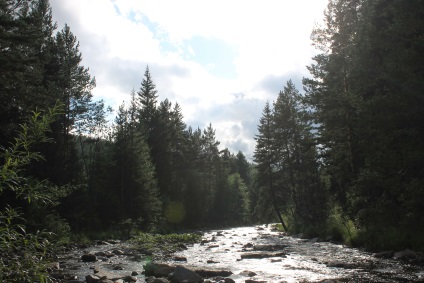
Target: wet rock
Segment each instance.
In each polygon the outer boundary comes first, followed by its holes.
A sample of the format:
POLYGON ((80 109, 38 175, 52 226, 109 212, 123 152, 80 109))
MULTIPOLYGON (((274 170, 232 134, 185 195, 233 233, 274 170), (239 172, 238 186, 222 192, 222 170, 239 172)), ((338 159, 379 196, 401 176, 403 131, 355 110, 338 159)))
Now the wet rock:
POLYGON ((283 252, 256 252, 254 253, 249 253, 241 254, 241 259, 258 259, 276 257, 286 257, 286 254, 283 252))
POLYGON ((394 255, 394 251, 383 251, 385 252, 380 252, 373 255, 377 258, 392 258, 394 255))
POLYGON ((61 283, 84 283, 87 281, 76 280, 78 279, 73 279, 71 280, 62 280, 61 283))
POLYGON ((187 258, 182 256, 176 256, 175 258, 174 256, 174 261, 185 262, 187 262, 187 258))
POLYGON ((89 283, 95 283, 99 281, 101 279, 95 275, 89 274, 91 275, 87 275, 85 278, 86 282, 89 283))
POLYGON ((278 262, 282 262, 282 259, 271 259, 272 264, 273 263, 278 262))
POLYGON ((132 271, 131 275, 134 276, 140 275, 142 273, 138 271, 132 271))
POLYGON ((353 269, 356 267, 353 265, 345 262, 339 261, 330 261, 332 262, 328 262, 327 265, 329 267, 341 268, 346 269, 353 269))
POLYGON ((253 250, 258 251, 277 251, 282 250, 288 246, 286 245, 255 245, 254 247, 253 245, 253 250))
POLYGON ((174 271, 169 277, 171 281, 171 282, 178 283, 199 283, 203 282, 203 277, 202 277, 198 274, 197 273, 182 266, 177 266, 174 271))
POLYGON ((160 263, 154 264, 156 263, 152 263, 149 265, 147 265, 144 267, 145 271, 145 275, 148 276, 162 277, 166 277, 170 274, 175 270, 175 266, 173 266, 166 264, 160 263))
POLYGON ((114 281, 120 279, 124 278, 125 276, 122 274, 114 273, 103 270, 100 270, 99 272, 94 275, 96 276, 102 280, 105 279, 114 281))
POLYGON ((225 270, 204 269, 196 269, 195 272, 204 278, 221 277, 227 277, 232 275, 233 274, 231 271, 225 270))
POLYGON ((309 242, 314 243, 318 242, 319 238, 317 236, 316 238, 312 238, 308 240, 309 242))
POLYGON ((393 258, 395 259, 406 260, 411 259, 415 259, 417 258, 417 254, 414 251, 407 249, 404 250, 399 252, 394 253, 394 254, 393 258))
POLYGON ((116 249, 115 249, 111 252, 115 255, 125 255, 125 254, 122 250, 116 249))
POLYGON ((99 283, 113 283, 115 282, 109 279, 102 279, 96 282, 99 283))
POLYGON ((262 227, 256 227, 255 229, 258 231, 262 231, 266 229, 262 227))
POLYGON ((215 282, 222 283, 234 283, 236 282, 232 279, 230 278, 218 277, 214 277, 216 278, 212 278, 215 282))
POLYGON ((100 252, 96 252, 95 255, 98 256, 109 258, 115 256, 112 252, 108 251, 98 251, 100 252))
POLYGON ((107 241, 97 241, 97 245, 111 245, 111 243, 107 241))
POLYGON ((248 279, 244 281, 246 282, 244 283, 267 283, 267 281, 262 281, 256 280, 248 279))
POLYGON ((220 246, 216 244, 214 245, 210 245, 205 249, 210 249, 219 247, 220 246))
POLYGON ((165 278, 153 278, 149 280, 145 280, 149 283, 169 283, 169 281, 165 278))
POLYGON ((251 271, 246 270, 239 273, 239 274, 246 277, 252 277, 257 275, 256 273, 251 271))
POLYGON ((119 279, 114 282, 115 283, 122 283, 126 282, 122 279, 119 279))
POLYGON ((208 265, 209 264, 218 263, 220 263, 213 260, 207 260, 208 265))
POLYGON ((252 243, 248 243, 244 245, 243 244, 243 248, 252 248, 254 245, 252 243))
POLYGON ((124 279, 125 282, 137 282, 137 277, 128 275, 128 277, 127 275, 124 279))
POLYGON ((84 262, 93 262, 97 261, 97 258, 95 254, 94 254, 88 253, 90 254, 85 254, 81 256, 81 260, 84 262))

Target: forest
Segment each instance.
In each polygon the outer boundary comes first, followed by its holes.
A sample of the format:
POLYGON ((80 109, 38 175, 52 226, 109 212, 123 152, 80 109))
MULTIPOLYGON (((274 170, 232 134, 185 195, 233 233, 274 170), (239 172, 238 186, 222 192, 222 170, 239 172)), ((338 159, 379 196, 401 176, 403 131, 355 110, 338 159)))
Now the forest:
MULTIPOLYGON (((135 229, 155 233, 166 233, 183 229, 248 225, 255 223, 279 222, 286 232, 311 237, 331 237, 335 240, 373 250, 385 250, 407 248, 424 251, 424 56, 424 3, 419 0, 402 1, 398 0, 329 0, 323 24, 312 29, 311 39, 318 52, 309 68, 310 76, 304 78, 300 91, 291 81, 284 83, 275 100, 265 104, 258 125, 253 163, 248 161, 243 152, 233 153, 220 147, 211 122, 205 129, 194 129, 185 123, 180 105, 167 100, 159 101, 155 83, 148 67, 140 72, 140 87, 131 92, 131 99, 116 109, 114 121, 108 120, 113 110, 102 101, 94 101, 91 91, 97 84, 88 67, 83 66, 78 40, 67 25, 60 29, 52 20, 52 11, 48 0, 0 0, 0 7, 0 204, 0 272, 3 276, 16 266, 29 270, 25 275, 35 279, 41 271, 37 266, 49 258, 44 256, 53 248, 92 235, 135 229)), ((20 282, 33 282, 27 277, 20 282)))

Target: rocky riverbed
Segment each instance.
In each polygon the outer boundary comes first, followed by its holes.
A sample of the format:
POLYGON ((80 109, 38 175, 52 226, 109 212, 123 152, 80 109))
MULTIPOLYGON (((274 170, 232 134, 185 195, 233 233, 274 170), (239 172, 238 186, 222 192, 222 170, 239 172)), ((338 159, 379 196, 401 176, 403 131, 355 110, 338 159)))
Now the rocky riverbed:
POLYGON ((288 236, 271 228, 271 226, 255 226, 203 232, 203 241, 189 246, 180 245, 178 249, 170 250, 158 250, 152 253, 127 242, 104 241, 83 249, 74 248, 59 256, 58 261, 50 267, 51 274, 58 282, 65 283, 111 283, 133 282, 166 283, 170 282, 181 283, 209 282, 232 283, 295 282, 424 282, 424 272, 422 255, 408 250, 395 253, 391 251, 377 254, 368 253, 357 249, 348 248, 342 245, 318 239, 304 239, 288 236))

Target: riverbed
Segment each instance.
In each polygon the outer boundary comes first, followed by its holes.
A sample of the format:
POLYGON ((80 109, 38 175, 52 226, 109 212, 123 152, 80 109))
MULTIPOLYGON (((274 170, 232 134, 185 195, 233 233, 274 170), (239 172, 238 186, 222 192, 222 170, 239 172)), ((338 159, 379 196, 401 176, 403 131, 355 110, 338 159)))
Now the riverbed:
MULTIPOLYGON (((190 269, 202 269, 227 270, 233 273, 229 278, 233 279, 236 283, 243 283, 247 280, 274 282, 387 282, 424 282, 424 271, 422 266, 390 258, 377 258, 374 254, 358 249, 350 248, 340 244, 320 241, 319 239, 302 239, 297 237, 287 236, 267 225, 248 227, 242 227, 204 232, 202 243, 195 244, 167 258, 163 258, 159 261, 171 265, 182 265, 190 269)), ((127 243, 93 246, 83 250, 76 250, 61 257, 61 263, 80 279, 84 279, 86 275, 92 273, 95 266, 122 274, 138 273, 138 282, 144 282, 143 265, 148 261, 152 260, 152 256, 147 256, 133 250, 127 243), (80 256, 84 253, 109 252, 117 249, 123 253, 108 257, 99 257, 95 263, 81 263, 80 256)))

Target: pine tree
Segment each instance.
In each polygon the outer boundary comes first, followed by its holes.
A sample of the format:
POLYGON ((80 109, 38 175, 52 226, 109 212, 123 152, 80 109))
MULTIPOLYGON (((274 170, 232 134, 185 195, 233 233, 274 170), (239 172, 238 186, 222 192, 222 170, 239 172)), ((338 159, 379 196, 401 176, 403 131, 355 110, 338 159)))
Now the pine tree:
POLYGON ((258 127, 258 134, 255 136, 256 144, 254 156, 254 160, 257 164, 258 176, 258 185, 261 190, 260 194, 262 198, 266 200, 265 203, 258 202, 258 209, 267 209, 266 202, 269 200, 273 205, 274 210, 281 223, 286 231, 288 229, 282 217, 279 200, 275 197, 277 197, 275 185, 275 171, 274 173, 276 159, 275 142, 273 132, 273 122, 272 111, 268 101, 263 110, 258 127))

